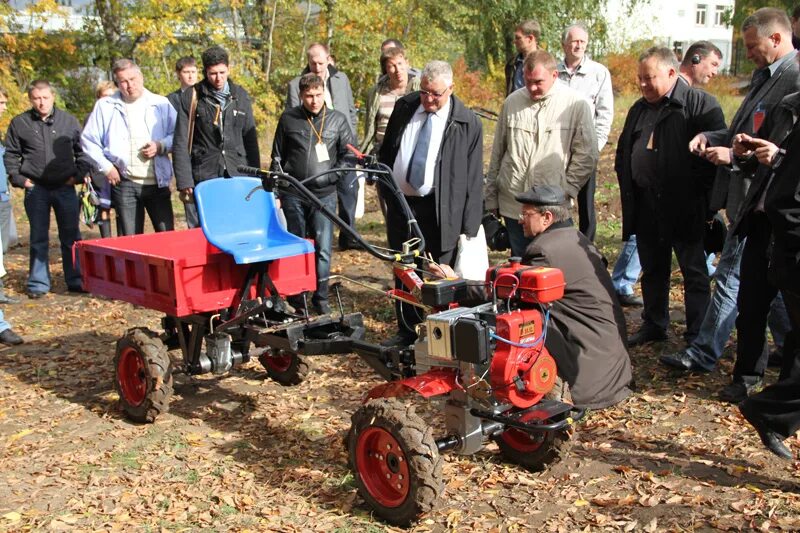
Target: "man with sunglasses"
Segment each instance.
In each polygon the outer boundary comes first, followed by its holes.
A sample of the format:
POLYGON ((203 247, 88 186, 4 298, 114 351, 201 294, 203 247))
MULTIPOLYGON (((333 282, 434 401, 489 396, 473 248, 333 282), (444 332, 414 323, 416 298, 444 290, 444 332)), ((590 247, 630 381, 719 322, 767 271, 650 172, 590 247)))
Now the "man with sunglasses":
MULTIPOLYGON (((479 118, 454 96, 453 74, 450 65, 443 61, 430 61, 422 72, 420 90, 399 98, 389 120, 379 155, 380 161, 392 168, 394 180, 407 199, 426 241, 425 251, 437 262, 454 266, 459 235, 476 236, 481 223, 483 198, 482 193, 482 126, 479 118)), ((407 220, 390 191, 383 189, 382 194, 387 200, 387 235, 390 248, 399 250, 410 237, 407 220)), ((399 329, 398 336, 386 342, 396 345, 409 344, 417 337, 412 327, 421 320, 412 306, 397 304, 396 308, 399 329)))

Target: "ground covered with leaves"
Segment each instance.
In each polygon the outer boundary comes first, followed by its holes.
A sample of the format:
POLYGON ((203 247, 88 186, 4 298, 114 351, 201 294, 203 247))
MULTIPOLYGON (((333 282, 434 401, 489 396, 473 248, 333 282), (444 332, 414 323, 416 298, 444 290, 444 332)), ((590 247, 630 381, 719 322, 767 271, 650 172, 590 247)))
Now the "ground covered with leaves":
MULTIPOLYGON (((267 378, 264 369, 255 360, 224 377, 177 377, 170 412, 149 426, 132 423, 121 414, 112 382, 115 341, 131 327, 159 328, 159 313, 98 297, 66 294, 56 247, 51 248, 54 292, 36 301, 24 297, 28 248, 19 246, 6 255, 6 291, 22 301, 2 309, 27 344, 0 350, 0 530, 246 531, 380 531, 391 528, 374 518, 357 494, 341 441, 366 391, 381 381, 357 356, 313 358, 311 375, 300 385, 285 388, 267 378)), ((657 355, 680 348, 681 296, 675 284, 675 326, 669 341, 631 351, 637 389, 631 398, 611 409, 591 413, 577 430, 570 455, 544 473, 532 473, 502 460, 494 443, 472 456, 446 455, 443 471, 445 490, 436 509, 412 528, 416 531, 737 530, 800 530, 800 463, 783 463, 766 451, 733 406, 717 401, 716 392, 728 381, 733 361, 724 358, 720 369, 709 375, 678 376, 658 365, 657 355)), ((344 307, 364 313, 370 339, 379 340, 392 334, 393 311, 383 296, 356 285, 344 284, 344 307)), ((360 251, 336 252, 334 272, 387 288, 390 270, 360 251)), ((618 225, 606 204, 599 245, 613 258, 618 246, 618 225)), ((373 210, 360 223, 361 230, 373 241, 381 240, 380 214, 373 210)), ((630 332, 639 326, 638 312, 628 312, 630 332)), ((27 234, 26 220, 17 214, 22 236, 27 234)), ((800 443, 795 436, 787 441, 796 454, 800 443)))

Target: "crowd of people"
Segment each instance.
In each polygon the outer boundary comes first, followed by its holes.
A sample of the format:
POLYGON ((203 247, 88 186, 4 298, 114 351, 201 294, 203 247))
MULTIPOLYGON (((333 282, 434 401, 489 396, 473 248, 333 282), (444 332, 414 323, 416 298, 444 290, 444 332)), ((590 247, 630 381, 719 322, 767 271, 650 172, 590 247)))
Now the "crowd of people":
MULTIPOLYGON (((359 141, 357 112, 348 76, 334 66, 328 47, 317 42, 307 48, 307 67, 287 85, 286 108, 278 120, 268 166, 302 179, 343 166, 348 145, 357 145, 389 167, 425 238, 427 261, 448 274, 457 261, 460 237, 475 238, 487 211, 502 219, 513 254, 526 264, 555 266, 565 271, 566 295, 552 308, 553 333, 546 338, 577 406, 596 408, 612 406, 630 395, 631 367, 627 347, 666 340, 670 334, 669 299, 673 251, 682 272, 686 320, 683 351, 661 355, 660 363, 684 373, 713 371, 735 326, 738 333, 733 379, 718 396, 737 404, 771 450, 786 459, 792 454, 783 441, 800 428, 800 360, 797 356, 800 327, 800 185, 794 165, 800 98, 793 29, 800 29, 800 7, 789 17, 782 9, 761 8, 746 19, 741 28, 744 45, 755 69, 745 98, 729 123, 715 97, 702 89, 721 67, 722 51, 708 40, 692 44, 678 61, 674 50, 653 46, 639 56, 637 75, 642 97, 631 106, 616 147, 615 167, 622 201, 623 246, 612 272, 592 242, 596 235, 595 192, 599 153, 608 142, 615 105, 609 69, 585 56, 590 35, 581 23, 563 29, 560 57, 539 48, 541 28, 535 20, 522 21, 514 30, 515 55, 506 65, 506 97, 498 117, 488 170, 484 176, 482 122, 458 97, 450 64, 432 60, 420 70, 410 66, 401 42, 388 38, 381 46, 381 72, 367 97, 364 129, 359 141), (730 225, 718 256, 706 252, 707 232, 722 209, 730 225), (642 326, 628 338, 622 306, 642 307, 642 326), (760 392, 769 360, 782 362, 780 382, 760 392), (776 351, 769 353, 766 333, 769 322, 776 351), (641 274, 641 298, 633 289, 641 274)), ((55 106, 55 90, 47 80, 36 80, 26 90, 32 108, 12 119, 5 139, 4 170, 13 186, 24 189, 24 206, 30 222, 30 265, 26 287, 28 298, 40 298, 51 290, 48 251, 50 211, 55 212, 67 290, 81 293, 80 265, 73 263, 72 246, 80 237, 76 186, 90 179, 99 193, 101 235, 111 235, 109 208, 114 208, 119 236, 143 233, 146 212, 156 232, 175 229, 170 190, 174 176, 189 229, 200 225, 192 191, 200 181, 235 176, 240 165, 261 166, 257 127, 248 91, 229 78, 229 56, 215 45, 201 54, 202 80, 196 60, 182 57, 175 66, 180 88, 166 97, 147 91, 142 70, 130 59, 116 60, 111 70, 115 87, 98 86, 98 99, 85 124, 55 106)), ((329 313, 328 284, 333 246, 333 222, 292 194, 278 197, 290 233, 315 240, 317 284, 308 312, 329 313)), ((355 171, 344 168, 335 179, 308 182, 309 189, 347 224, 353 226, 358 183, 355 171)), ((377 189, 390 248, 399 249, 412 236, 396 197, 382 184, 377 189)), ((397 334, 385 344, 413 344, 421 317, 415 307, 396 303, 397 334)), ((0 188, 0 237, 7 243, 10 212, 5 181, 0 188)), ((0 342, 9 345, 24 342, 0 316, 0 342)), ((338 249, 359 248, 346 232, 339 233, 338 249)), ((308 305, 303 297, 292 301, 293 307, 308 305)), ((0 113, 8 96, 0 90, 0 113)), ((0 291, 0 303, 14 302, 0 291)))

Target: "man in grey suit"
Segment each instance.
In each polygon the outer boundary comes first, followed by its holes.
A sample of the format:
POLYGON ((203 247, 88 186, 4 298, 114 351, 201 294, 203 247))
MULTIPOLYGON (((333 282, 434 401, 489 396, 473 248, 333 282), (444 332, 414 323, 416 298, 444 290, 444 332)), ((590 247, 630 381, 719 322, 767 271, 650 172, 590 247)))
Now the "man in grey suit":
MULTIPOLYGON (((756 66, 748 93, 727 129, 700 133, 689 143, 689 148, 719 166, 711 197, 711 211, 726 208, 729 220, 733 221, 737 215, 750 185, 749 174, 741 171, 733 159, 731 146, 734 135, 741 133, 752 135, 758 130, 765 117, 770 115, 784 96, 796 91, 798 68, 795 51, 792 46, 790 21, 782 10, 762 7, 746 19, 742 26, 742 34, 748 57, 756 66)), ((745 247, 745 233, 730 231, 726 240, 715 275, 715 291, 696 339, 683 351, 660 357, 662 363, 681 370, 708 372, 716 366, 735 323, 739 326, 737 302, 739 291, 740 265, 745 247)), ((761 381, 756 369, 767 363, 760 347, 757 353, 748 354, 751 361, 734 374, 734 381, 720 393, 720 399, 739 402, 761 381)))
MULTIPOLYGON (((320 43, 313 43, 307 49, 307 66, 300 75, 289 82, 286 103, 286 111, 300 105, 299 88, 299 81, 301 76, 310 72, 315 74, 323 79, 325 103, 328 109, 333 109, 342 113, 347 117, 350 125, 352 138, 357 140, 357 111, 355 106, 351 87, 347 76, 331 64, 331 59, 328 47, 320 43)), ((354 171, 343 175, 337 183, 338 211, 338 216, 353 228, 355 224, 355 209, 357 201, 358 182, 354 171)), ((339 241, 339 250, 357 248, 357 244, 349 239, 346 235, 340 232, 339 241)))

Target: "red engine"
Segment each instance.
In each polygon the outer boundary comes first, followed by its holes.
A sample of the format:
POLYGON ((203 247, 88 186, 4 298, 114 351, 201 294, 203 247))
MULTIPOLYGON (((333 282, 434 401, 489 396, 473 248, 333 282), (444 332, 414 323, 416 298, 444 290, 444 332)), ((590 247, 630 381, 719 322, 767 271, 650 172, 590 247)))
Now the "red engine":
POLYGON ((492 291, 496 289, 497 297, 501 299, 513 298, 520 302, 542 304, 553 302, 563 297, 565 284, 563 273, 560 269, 537 266, 526 266, 521 264, 516 257, 511 261, 488 269, 486 275, 486 288, 488 297, 492 297, 492 291))

